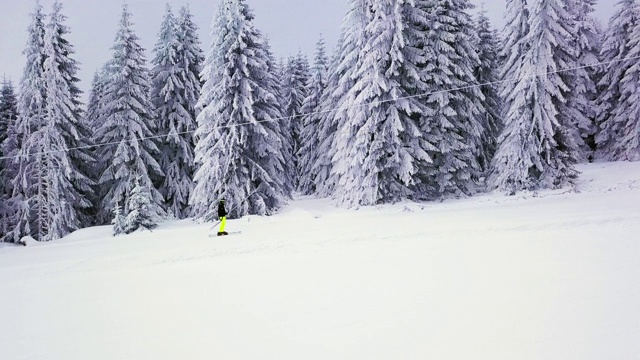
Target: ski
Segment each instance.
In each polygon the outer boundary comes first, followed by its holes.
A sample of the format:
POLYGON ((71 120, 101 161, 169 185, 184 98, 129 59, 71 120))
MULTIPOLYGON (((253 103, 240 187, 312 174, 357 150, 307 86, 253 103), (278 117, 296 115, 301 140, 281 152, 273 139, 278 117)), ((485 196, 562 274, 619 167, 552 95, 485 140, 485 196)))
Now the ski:
POLYGON ((207 236, 211 238, 214 237, 222 237, 230 235, 237 235, 243 233, 240 231, 232 231, 234 232, 229 232, 225 235, 217 235, 216 233, 212 234, 210 234, 207 236))

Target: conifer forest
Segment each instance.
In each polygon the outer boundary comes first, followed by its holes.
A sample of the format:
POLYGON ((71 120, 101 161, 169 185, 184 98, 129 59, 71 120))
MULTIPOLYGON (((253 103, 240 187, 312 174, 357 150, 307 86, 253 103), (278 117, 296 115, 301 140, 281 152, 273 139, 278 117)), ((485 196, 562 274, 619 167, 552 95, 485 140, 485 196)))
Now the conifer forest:
POLYGON ((200 26, 187 6, 176 8, 167 5, 150 58, 140 43, 129 8, 123 4, 120 19, 113 19, 114 40, 110 56, 95 73, 90 89, 80 89, 79 69, 62 0, 46 10, 38 2, 30 16, 22 77, 17 82, 3 80, 0 93, 0 239, 13 243, 28 235, 39 241, 57 240, 81 228, 113 224, 113 235, 128 234, 141 228, 152 229, 167 219, 216 220, 218 199, 226 199, 230 218, 276 214, 296 193, 332 199, 337 207, 354 208, 405 201, 425 202, 467 197, 493 191, 510 195, 530 190, 571 188, 580 175, 575 165, 585 162, 640 161, 640 0, 619 0, 609 24, 600 24, 593 16, 595 0, 508 0, 504 29, 495 28, 488 17, 468 0, 350 0, 336 48, 329 50, 319 35, 314 54, 274 54, 268 40, 254 22, 254 13, 245 0, 222 0, 211 24, 211 44, 200 43, 200 26))

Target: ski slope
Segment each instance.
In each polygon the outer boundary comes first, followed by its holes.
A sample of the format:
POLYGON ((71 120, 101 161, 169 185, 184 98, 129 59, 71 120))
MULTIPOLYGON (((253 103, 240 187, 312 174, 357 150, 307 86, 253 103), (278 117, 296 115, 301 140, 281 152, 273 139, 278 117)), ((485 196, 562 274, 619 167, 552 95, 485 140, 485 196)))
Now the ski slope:
POLYGON ((158 230, 113 238, 109 226, 82 230, 56 242, 23 246, 0 245, 0 360, 172 359, 337 359, 636 360, 640 357, 640 162, 584 165, 577 193, 564 190, 506 196, 495 194, 439 203, 408 203, 350 210, 334 208, 328 200, 298 198, 274 217, 251 217, 228 221, 228 231, 241 230, 243 234, 219 238, 208 238, 209 225, 183 221, 163 224, 158 230))

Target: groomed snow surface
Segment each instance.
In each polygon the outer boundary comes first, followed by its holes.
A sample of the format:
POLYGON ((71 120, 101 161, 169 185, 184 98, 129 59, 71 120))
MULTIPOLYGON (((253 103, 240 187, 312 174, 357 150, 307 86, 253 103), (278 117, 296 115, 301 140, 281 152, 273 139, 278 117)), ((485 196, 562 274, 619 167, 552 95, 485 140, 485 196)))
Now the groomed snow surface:
POLYGON ((190 221, 169 222, 154 231, 113 238, 108 227, 84 229, 56 242, 24 246, 0 245, 0 358, 5 360, 170 359, 352 359, 623 360, 640 359, 640 162, 584 165, 577 192, 549 191, 507 197, 495 194, 454 201, 420 204, 408 203, 355 210, 335 209, 329 201, 300 197, 274 217, 249 217, 228 222, 228 231, 241 230, 242 235, 208 238, 210 224, 195 224, 190 221))

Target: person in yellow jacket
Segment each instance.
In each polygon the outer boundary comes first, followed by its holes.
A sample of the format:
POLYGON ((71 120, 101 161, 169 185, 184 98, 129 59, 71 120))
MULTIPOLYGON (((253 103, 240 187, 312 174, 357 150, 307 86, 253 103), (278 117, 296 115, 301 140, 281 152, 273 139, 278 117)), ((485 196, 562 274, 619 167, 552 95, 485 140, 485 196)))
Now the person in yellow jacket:
POLYGON ((220 220, 220 227, 218 232, 217 235, 220 236, 224 235, 228 235, 229 234, 225 231, 226 221, 227 212, 225 208, 225 201, 226 200, 222 199, 219 201, 218 210, 218 216, 220 220))

